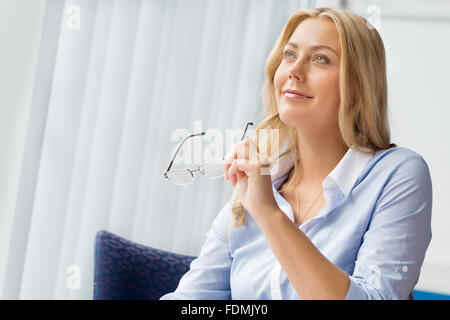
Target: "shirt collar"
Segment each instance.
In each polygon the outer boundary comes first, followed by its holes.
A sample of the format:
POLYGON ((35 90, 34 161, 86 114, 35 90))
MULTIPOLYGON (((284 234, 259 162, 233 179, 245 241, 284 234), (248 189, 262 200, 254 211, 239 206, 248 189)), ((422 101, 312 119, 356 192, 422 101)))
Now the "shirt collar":
MULTIPOLYGON (((334 188, 335 184, 345 197, 349 194, 353 187, 372 155, 367 155, 350 147, 336 166, 324 180, 322 184, 324 190, 334 188)), ((294 161, 292 153, 288 153, 288 154, 279 159, 279 161, 270 169, 274 192, 277 192, 282 183, 287 179, 290 171, 294 166, 294 161)), ((361 149, 369 151, 366 147, 361 149)))

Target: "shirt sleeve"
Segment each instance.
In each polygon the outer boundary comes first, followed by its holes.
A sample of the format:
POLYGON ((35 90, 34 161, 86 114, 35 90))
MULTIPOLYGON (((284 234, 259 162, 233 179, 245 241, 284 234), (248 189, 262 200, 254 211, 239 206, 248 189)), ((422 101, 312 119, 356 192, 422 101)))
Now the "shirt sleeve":
POLYGON ((187 273, 183 275, 175 291, 162 296, 159 300, 205 300, 209 299, 220 300, 227 300, 231 299, 230 279, 230 271, 232 259, 230 255, 229 246, 227 240, 228 227, 231 221, 231 210, 232 202, 229 200, 213 221, 211 226, 206 235, 206 240, 202 246, 199 256, 193 260, 187 273))
POLYGON ((409 158, 402 162, 394 171, 383 187, 377 202, 368 228, 363 237, 363 241, 358 254, 353 274, 350 278, 350 286, 345 299, 369 300, 374 299, 407 299, 417 283, 427 248, 431 240, 432 184, 428 166, 421 156, 417 155, 409 158))

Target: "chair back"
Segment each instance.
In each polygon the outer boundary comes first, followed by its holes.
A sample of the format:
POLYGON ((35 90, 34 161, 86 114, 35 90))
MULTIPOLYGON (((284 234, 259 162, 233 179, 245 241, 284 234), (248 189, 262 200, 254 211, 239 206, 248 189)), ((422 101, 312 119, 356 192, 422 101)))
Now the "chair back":
POLYGON ((97 232, 95 240, 95 247, 94 292, 94 300, 110 300, 114 299, 127 300, 156 300, 165 294, 175 290, 181 278, 189 269, 190 264, 195 257, 173 253, 141 245, 104 230, 97 232))

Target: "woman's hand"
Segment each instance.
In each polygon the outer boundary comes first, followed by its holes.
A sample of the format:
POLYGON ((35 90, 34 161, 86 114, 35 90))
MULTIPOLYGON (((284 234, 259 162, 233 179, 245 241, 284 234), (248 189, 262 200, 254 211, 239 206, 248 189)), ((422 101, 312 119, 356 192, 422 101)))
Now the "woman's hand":
POLYGON ((246 210, 252 215, 255 220, 274 210, 279 209, 273 193, 269 164, 266 158, 258 152, 256 144, 249 138, 235 144, 225 158, 224 164, 225 176, 225 180, 231 180, 232 186, 237 186, 239 195, 242 203, 246 210))

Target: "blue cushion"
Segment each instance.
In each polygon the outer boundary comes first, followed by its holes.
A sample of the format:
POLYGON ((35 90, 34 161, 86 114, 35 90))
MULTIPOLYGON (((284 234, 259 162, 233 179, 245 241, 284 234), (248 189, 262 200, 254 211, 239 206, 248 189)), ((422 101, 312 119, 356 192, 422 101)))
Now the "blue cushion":
POLYGON ((415 300, 450 300, 450 295, 447 295, 441 294, 425 291, 418 290, 414 290, 414 296, 415 300))
POLYGON ((154 300, 158 299, 166 293, 173 292, 176 288, 180 279, 189 269, 190 264, 195 257, 177 254, 141 245, 116 235, 107 231, 102 230, 96 233, 95 248, 94 293, 94 300, 115 299, 125 300, 130 299, 136 300, 147 299, 154 300))

